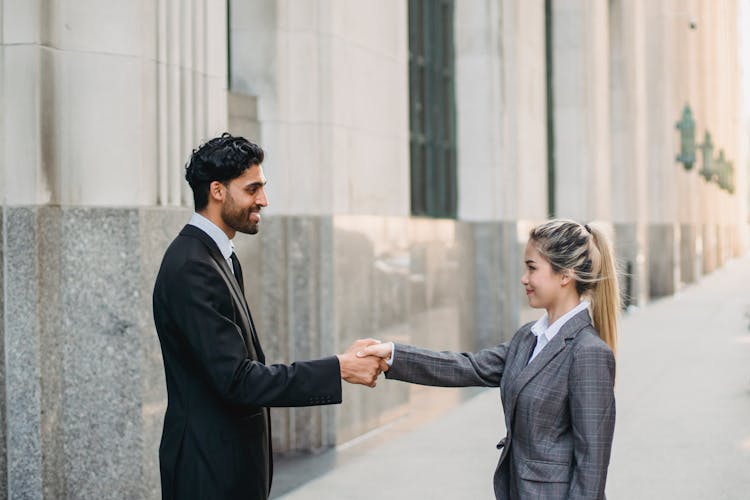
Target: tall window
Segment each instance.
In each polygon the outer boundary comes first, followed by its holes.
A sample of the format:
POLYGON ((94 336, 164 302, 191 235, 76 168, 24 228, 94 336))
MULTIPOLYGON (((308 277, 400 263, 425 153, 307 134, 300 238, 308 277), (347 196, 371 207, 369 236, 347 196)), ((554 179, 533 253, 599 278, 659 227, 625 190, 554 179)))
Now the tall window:
POLYGON ((409 70, 410 92, 410 126, 411 204, 412 214, 436 217, 456 217, 457 193, 454 79, 453 17, 454 8, 453 0, 409 0, 409 70))

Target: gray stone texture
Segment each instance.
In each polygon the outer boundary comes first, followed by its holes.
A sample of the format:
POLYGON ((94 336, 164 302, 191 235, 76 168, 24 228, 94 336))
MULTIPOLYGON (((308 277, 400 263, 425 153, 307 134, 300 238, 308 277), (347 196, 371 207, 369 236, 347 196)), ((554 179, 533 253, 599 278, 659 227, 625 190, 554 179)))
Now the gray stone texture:
POLYGON ((7 493, 9 498, 42 498, 42 466, 41 421, 42 398, 40 384, 41 369, 40 336, 38 319, 47 309, 39 300, 39 269, 37 257, 38 230, 36 209, 23 207, 6 209, 4 220, 4 253, 5 285, 4 289, 5 323, 4 339, 5 355, 6 445, 7 475, 7 493))
POLYGON ((704 275, 713 272, 717 267, 718 258, 717 253, 718 250, 716 238, 717 234, 714 224, 707 223, 701 225, 703 248, 702 268, 704 275))
POLYGON ((622 223, 618 224, 614 224, 614 247, 616 263, 619 271, 621 298, 624 305, 638 305, 638 286, 642 278, 638 272, 638 260, 639 244, 637 238, 637 228, 635 223, 622 223))
POLYGON ((701 258, 696 244, 698 233, 697 225, 684 223, 680 225, 680 274, 682 283, 686 284, 693 283, 700 277, 700 264, 701 258))
POLYGON ((519 325, 519 310, 521 306, 520 277, 522 272, 521 257, 526 242, 519 242, 517 236, 518 230, 515 222, 486 222, 482 223, 459 223, 457 229, 457 238, 460 250, 460 265, 459 280, 462 285, 462 301, 460 311, 462 316, 461 331, 472 333, 472 350, 489 347, 510 339, 519 325))
MULTIPOLYGON (((413 261, 410 247, 403 243, 409 240, 409 220, 404 218, 383 218, 340 216, 332 220, 332 271, 334 315, 333 330, 340 350, 344 350, 354 341, 360 338, 373 338, 385 341, 407 341, 410 333, 410 285, 414 280, 410 265, 413 261)), ((344 405, 335 409, 336 442, 349 440, 382 424, 393 411, 398 412, 401 405, 408 401, 408 388, 381 384, 377 391, 372 391, 364 387, 344 385, 344 405)))
POLYGON ((62 381, 59 388, 63 407, 60 427, 65 466, 65 498, 131 498, 143 496, 141 453, 142 441, 142 394, 140 380, 143 369, 142 347, 138 329, 146 324, 140 319, 145 312, 140 306, 142 294, 147 294, 140 283, 141 255, 138 211, 127 209, 86 209, 72 208, 62 210, 59 268, 61 321, 57 335, 61 337, 58 351, 44 354, 62 357, 62 381))
POLYGON ((5 415, 8 443, 2 458, 7 459, 8 485, 1 490, 12 498, 137 498, 159 497, 158 448, 165 402, 162 361, 151 318, 150 291, 163 252, 190 211, 84 208, 37 207, 4 207, 3 233, 4 304, 3 339, 7 348, 4 367, 5 415))
POLYGON ((262 144, 261 131, 260 123, 258 122, 257 103, 257 97, 244 95, 240 93, 230 91, 227 93, 228 131, 234 135, 238 136, 242 136, 255 143, 262 144))
POLYGON ((679 232, 674 224, 654 224, 649 225, 648 234, 649 290, 649 297, 656 298, 666 296, 675 293, 679 275, 679 265, 677 249, 679 244, 679 232))
POLYGON ((5 226, 4 221, 6 213, 3 206, 0 206, 0 500, 5 500, 7 497, 7 465, 6 458, 7 454, 6 437, 6 424, 7 408, 5 394, 6 381, 5 373, 6 369, 5 342, 5 290, 4 286, 5 260, 5 252, 6 240, 4 228, 5 226))
POLYGON ((145 498, 160 498, 160 479, 158 459, 158 451, 162 430, 164 413, 166 409, 166 386, 161 351, 153 323, 152 300, 152 290, 165 250, 188 220, 193 210, 181 208, 150 208, 140 210, 140 224, 141 266, 139 278, 141 293, 138 298, 139 308, 139 340, 141 347, 140 360, 142 367, 139 375, 142 398, 141 418, 142 434, 141 466, 145 498))
MULTIPOLYGON (((164 251, 190 217, 191 209, 148 208, 3 207, 2 212, 2 297, 0 341, 5 353, 0 369, 2 397, 0 437, 8 478, 0 496, 34 498, 159 498, 158 449, 166 403, 162 358, 152 319, 151 291, 164 251)), ((525 238, 516 222, 464 222, 402 217, 338 216, 265 216, 261 233, 255 236, 238 235, 234 242, 244 271, 246 293, 269 364, 341 353, 355 339, 367 337, 413 343, 438 349, 474 350, 509 339, 518 326, 525 304, 519 283, 525 238)), ((345 384, 343 406, 272 410, 276 452, 309 452, 345 442, 403 415, 416 398, 430 397, 404 384, 381 384, 377 391, 345 384)), ((673 225, 650 226, 652 293, 666 294, 675 277, 676 230, 673 225)), ((615 227, 622 255, 632 259, 635 227, 615 227)), ((722 236, 714 225, 709 227, 717 241, 722 236)))

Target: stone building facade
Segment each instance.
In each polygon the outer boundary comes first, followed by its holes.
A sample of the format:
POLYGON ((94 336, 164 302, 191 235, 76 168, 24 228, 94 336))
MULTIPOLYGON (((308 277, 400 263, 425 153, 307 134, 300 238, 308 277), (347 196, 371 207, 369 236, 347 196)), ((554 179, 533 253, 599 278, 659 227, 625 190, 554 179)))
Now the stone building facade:
MULTIPOLYGON (((697 280, 747 249, 747 131, 742 109, 738 17, 747 2, 728 0, 500 0, 494 1, 224 0, 0 0, 0 285, 0 498, 157 498, 159 494, 157 451, 166 401, 160 351, 151 319, 150 293, 163 251, 190 216, 192 201, 182 168, 193 147, 225 130, 252 138, 265 148, 270 205, 260 235, 236 237, 248 296, 269 361, 283 362, 332 354, 361 336, 398 340, 444 349, 473 349, 507 340, 523 320, 537 314, 524 308, 519 284, 522 251, 529 228, 551 215, 598 222, 611 232, 625 270, 629 304, 640 305, 697 280), (691 171, 675 160, 683 144, 675 126, 687 104, 694 115, 696 144, 710 131, 714 143, 734 165, 734 193, 698 176, 701 149, 691 171)), ((346 386, 341 407, 274 410, 274 448, 283 451, 317 449, 343 443, 407 412, 413 389, 397 384, 381 384, 374 391, 346 386)))

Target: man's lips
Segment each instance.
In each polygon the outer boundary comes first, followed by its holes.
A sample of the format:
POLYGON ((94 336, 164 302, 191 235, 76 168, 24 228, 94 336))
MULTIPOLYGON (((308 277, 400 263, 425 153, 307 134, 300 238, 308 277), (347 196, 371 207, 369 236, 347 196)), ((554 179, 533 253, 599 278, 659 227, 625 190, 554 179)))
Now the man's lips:
POLYGON ((250 215, 250 221, 256 224, 260 222, 261 218, 260 213, 258 212, 252 212, 250 215))
POLYGON ((526 293, 527 295, 531 295, 533 292, 533 290, 526 289, 526 293))

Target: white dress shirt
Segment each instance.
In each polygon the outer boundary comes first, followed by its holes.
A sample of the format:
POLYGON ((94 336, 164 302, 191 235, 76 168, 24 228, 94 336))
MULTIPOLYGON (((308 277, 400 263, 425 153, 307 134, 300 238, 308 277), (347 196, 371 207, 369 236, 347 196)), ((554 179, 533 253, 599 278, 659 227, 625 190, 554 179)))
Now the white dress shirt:
POLYGON ((210 236, 217 245, 222 255, 228 263, 230 269, 234 274, 234 268, 231 260, 231 256, 234 251, 234 244, 228 237, 224 231, 207 218, 196 212, 192 216, 188 223, 202 230, 210 236))
POLYGON ((536 346, 529 360, 529 364, 554 337, 564 325, 568 321, 577 314, 589 307, 590 302, 586 300, 581 300, 578 305, 559 318, 551 325, 548 324, 548 314, 546 313, 532 326, 531 331, 537 338, 536 346))

